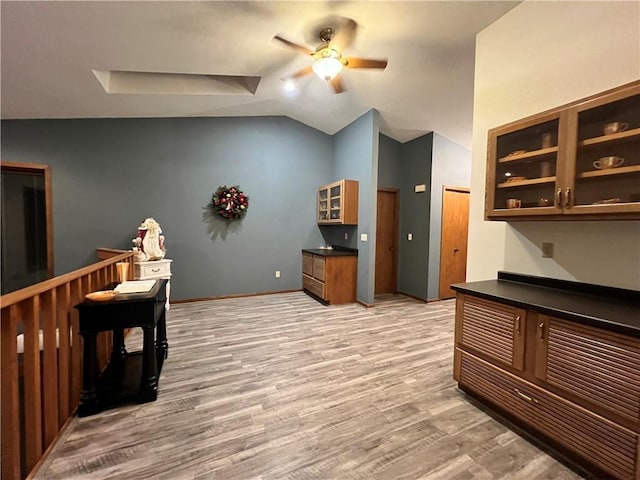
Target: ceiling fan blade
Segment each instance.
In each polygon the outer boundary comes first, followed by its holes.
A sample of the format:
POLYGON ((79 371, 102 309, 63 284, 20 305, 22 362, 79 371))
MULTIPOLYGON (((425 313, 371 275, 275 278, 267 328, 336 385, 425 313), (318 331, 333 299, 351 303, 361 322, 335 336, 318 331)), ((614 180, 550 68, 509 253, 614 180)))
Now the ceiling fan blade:
POLYGON ((330 43, 330 47, 335 49, 341 52, 352 43, 355 36, 355 32, 357 28, 357 23, 351 19, 347 19, 336 31, 331 39, 330 43))
POLYGON ((289 47, 294 49, 303 54, 308 55, 313 55, 314 51, 309 48, 291 41, 284 38, 279 35, 277 35, 272 38, 281 42, 289 47))
POLYGON ((298 78, 309 74, 313 72, 312 67, 308 66, 296 72, 285 76, 281 79, 285 81, 289 80, 293 80, 298 78))
POLYGON ((347 67, 356 69, 361 68, 371 68, 382 69, 386 68, 387 64, 388 63, 386 59, 368 59, 353 57, 349 57, 347 67))
POLYGON ((337 75, 332 79, 328 82, 331 86, 337 95, 338 94, 343 93, 345 90, 342 80, 340 75, 337 75))

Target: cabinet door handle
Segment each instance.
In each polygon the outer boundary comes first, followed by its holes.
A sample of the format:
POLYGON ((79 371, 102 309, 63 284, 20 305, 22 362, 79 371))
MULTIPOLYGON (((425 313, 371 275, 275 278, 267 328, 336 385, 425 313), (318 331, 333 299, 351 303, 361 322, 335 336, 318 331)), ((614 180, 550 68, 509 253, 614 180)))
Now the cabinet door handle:
POLYGON ((545 325, 544 322, 540 322, 538 326, 539 339, 542 340, 544 340, 544 329, 545 325))
POLYGON ((528 395, 520 391, 519 389, 515 388, 514 387, 514 392, 521 398, 529 402, 529 403, 533 403, 538 404, 539 402, 535 399, 528 395))
POLYGON ((572 189, 568 186, 565 190, 565 208, 569 208, 573 207, 573 196, 572 189))
POLYGON ((515 329, 517 333, 520 333, 521 325, 521 316, 519 315, 518 314, 515 318, 515 329))
POLYGON ((561 208, 562 206, 562 193, 563 193, 561 188, 558 188, 555 195, 555 205, 557 208, 561 208))

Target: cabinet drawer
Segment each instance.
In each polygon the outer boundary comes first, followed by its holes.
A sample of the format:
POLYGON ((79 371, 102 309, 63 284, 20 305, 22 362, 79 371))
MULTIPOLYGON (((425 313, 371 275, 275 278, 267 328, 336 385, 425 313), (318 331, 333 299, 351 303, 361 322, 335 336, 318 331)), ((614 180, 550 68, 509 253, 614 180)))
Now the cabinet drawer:
POLYGON ((466 352, 462 352, 461 365, 460 384, 505 409, 539 431, 618 478, 634 479, 638 441, 636 434, 567 400, 545 391, 466 352))
POLYGON ((514 307, 470 296, 466 296, 463 304, 461 342, 465 347, 469 347, 493 359, 520 370, 524 368, 524 333, 526 321, 526 311, 514 307))
POLYGON ((304 252, 302 255, 302 273, 311 276, 313 275, 313 255, 309 253, 304 252))
POLYGON ((325 284, 307 275, 303 275, 303 289, 307 290, 312 293, 325 300, 325 284))
POLYGON ((325 282, 325 258, 318 256, 313 256, 313 277, 321 281, 325 282))
POLYGON ((144 279, 164 277, 169 277, 171 274, 171 261, 156 261, 135 263, 135 275, 136 279, 144 279))
POLYGON ((540 329, 547 327, 546 340, 538 343, 537 355, 546 356, 545 371, 538 372, 538 377, 552 385, 574 394, 635 422, 640 421, 640 372, 638 368, 640 364, 640 340, 541 315, 540 329))

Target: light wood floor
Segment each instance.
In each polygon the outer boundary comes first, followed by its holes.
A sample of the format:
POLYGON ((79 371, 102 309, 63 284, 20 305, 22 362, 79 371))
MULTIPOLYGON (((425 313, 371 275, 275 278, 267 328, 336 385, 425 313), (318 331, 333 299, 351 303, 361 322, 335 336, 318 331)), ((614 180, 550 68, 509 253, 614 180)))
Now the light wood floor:
MULTIPOLYGON (((301 292, 175 305, 168 314, 169 357, 162 372, 157 402, 123 407, 74 421, 39 472, 37 479, 77 478, 232 479, 481 479, 575 479, 579 477, 469 403, 451 378, 454 300, 427 304, 400 296, 386 296, 375 308, 366 309, 358 305, 324 307, 301 292)), ((127 341, 130 351, 140 347, 140 335, 136 332, 127 341)))

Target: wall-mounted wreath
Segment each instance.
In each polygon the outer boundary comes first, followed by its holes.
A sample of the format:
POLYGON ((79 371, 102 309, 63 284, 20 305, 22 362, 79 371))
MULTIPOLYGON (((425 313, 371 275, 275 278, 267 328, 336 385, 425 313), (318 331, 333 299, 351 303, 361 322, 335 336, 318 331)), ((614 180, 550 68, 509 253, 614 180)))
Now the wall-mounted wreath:
POLYGON ((213 195, 209 208, 227 220, 241 219, 246 215, 249 205, 249 198, 241 191, 239 186, 228 187, 225 185, 218 188, 213 195))

